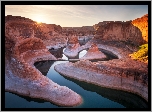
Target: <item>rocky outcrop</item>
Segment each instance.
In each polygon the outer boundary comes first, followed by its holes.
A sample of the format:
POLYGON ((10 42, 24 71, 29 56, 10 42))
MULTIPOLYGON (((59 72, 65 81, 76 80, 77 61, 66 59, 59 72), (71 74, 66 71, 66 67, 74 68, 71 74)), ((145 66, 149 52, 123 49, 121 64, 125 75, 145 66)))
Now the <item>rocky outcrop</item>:
POLYGON ((116 55, 120 59, 114 59, 110 61, 104 61, 92 62, 87 60, 83 60, 73 63, 60 64, 55 66, 55 70, 61 74, 68 77, 72 78, 89 83, 90 83, 101 86, 102 87, 110 88, 120 90, 131 92, 136 94, 142 97, 146 100, 148 101, 148 65, 144 63, 132 60, 128 55, 134 51, 128 44, 124 44, 123 42, 115 41, 104 41, 100 42, 96 39, 94 39, 84 44, 86 45, 81 46, 79 50, 85 49, 89 48, 91 44, 96 43, 97 43, 98 48, 106 50, 116 55))
POLYGON ((27 38, 17 43, 13 49, 13 53, 10 58, 10 56, 6 55, 5 58, 5 91, 8 91, 16 93, 21 95, 28 96, 34 98, 38 98, 46 100, 55 103, 56 105, 65 106, 74 106, 79 104, 83 101, 79 95, 68 88, 63 86, 60 86, 52 81, 48 78, 43 75, 42 74, 42 73, 35 68, 34 63, 38 61, 47 60, 56 60, 56 58, 48 52, 48 51, 44 46, 43 42, 40 39, 36 38, 27 38), (33 44, 36 43, 38 44, 33 44))
POLYGON ((17 38, 17 39, 21 38, 26 39, 24 38, 36 37, 42 39, 46 47, 47 45, 49 49, 50 48, 54 46, 56 47, 56 45, 60 44, 61 46, 65 46, 66 44, 66 36, 62 36, 62 27, 59 25, 52 24, 38 23, 27 18, 22 17, 18 16, 13 16, 9 15, 5 17, 5 36, 11 38, 17 38))
POLYGON ((122 41, 126 43, 134 44, 134 45, 138 46, 144 43, 144 40, 142 38, 142 34, 140 30, 138 28, 131 24, 131 21, 125 22, 118 22, 120 21, 114 22, 115 21, 111 22, 107 22, 104 24, 100 25, 98 29, 96 31, 95 39, 99 39, 101 41, 122 41))
POLYGON ((57 58, 59 59, 63 57, 63 49, 65 48, 61 48, 57 49, 50 49, 49 52, 57 58))
MULTIPOLYGON (((104 22, 100 22, 97 24, 93 25, 94 29, 97 30, 98 30, 99 27, 111 22, 114 22, 112 21, 102 21, 104 22)), ((120 22, 120 21, 119 20, 119 22, 120 22)))
MULTIPOLYGON (((13 28, 18 24, 14 22, 9 22, 15 24, 12 26, 8 26, 10 25, 8 21, 7 23, 6 21, 6 29, 9 27, 11 28, 5 32, 5 91, 8 91, 22 95, 34 98, 38 98, 46 100, 51 102, 57 105, 64 106, 74 106, 79 105, 82 101, 82 97, 70 89, 64 86, 61 86, 52 81, 48 78, 43 75, 42 74, 39 70, 35 68, 34 63, 38 61, 47 60, 57 60, 48 50, 41 39, 31 36, 33 37, 26 38, 26 36, 19 36, 21 32, 18 32, 18 28, 13 28), (12 30, 13 31, 15 32, 13 34, 12 30)), ((19 26, 24 29, 24 23, 23 26, 19 26)))
POLYGON ((93 34, 92 36, 80 36, 78 37, 79 43, 80 45, 84 45, 90 40, 94 38, 93 34))
POLYGON ((52 61, 48 60, 46 61, 42 61, 34 63, 34 66, 40 71, 41 71, 42 74, 46 76, 50 68, 53 64, 55 61, 50 60, 52 61))
MULTIPOLYGON (((64 53, 67 57, 72 58, 78 55, 78 51, 79 52, 84 49, 90 48, 93 43, 97 45, 90 49, 89 52, 96 52, 100 48, 109 51, 118 56, 119 59, 110 61, 105 61, 93 63, 87 60, 79 61, 75 63, 66 63, 60 64, 55 66, 55 70, 64 75, 82 81, 109 88, 122 90, 132 92, 141 96, 148 101, 148 69, 147 65, 140 62, 131 60, 129 54, 133 52, 133 49, 129 46, 139 46, 145 42, 142 38, 142 33, 139 29, 133 25, 131 21, 125 22, 104 22, 94 26, 94 28, 88 27, 79 28, 76 30, 68 30, 64 32, 60 26, 54 25, 49 25, 42 23, 39 24, 29 19, 21 17, 5 16, 5 27, 5 90, 9 91, 34 98, 38 98, 47 100, 61 106, 73 106, 78 105, 83 102, 81 96, 64 86, 60 86, 52 81, 35 68, 34 63, 38 61, 47 60, 56 60, 58 59, 47 50, 51 48, 55 49, 66 46, 64 53), (94 29, 96 29, 96 34, 94 38, 84 45, 80 46, 78 39, 78 37, 85 35, 87 36, 94 35, 94 29), (77 34, 74 36, 70 35, 77 34), (79 33, 79 29, 81 29, 79 33)), ((143 29, 142 32, 146 32, 143 29)), ((87 55, 87 57, 91 55, 87 55)))
POLYGON ((149 103, 144 101, 143 99, 142 101, 140 97, 139 99, 139 96, 132 94, 128 93, 130 92, 123 91, 119 91, 114 89, 104 88, 106 87, 97 86, 93 84, 89 84, 89 85, 88 87, 88 83, 81 81, 71 78, 65 76, 63 76, 67 79, 75 83, 84 89, 88 91, 95 92, 100 95, 103 96, 103 97, 118 103, 121 104, 127 108, 148 108, 148 104, 146 103, 149 103))
POLYGON ((139 28, 142 33, 142 36, 145 41, 148 42, 148 14, 145 15, 140 18, 138 18, 132 21, 132 24, 137 27, 139 28))
POLYGON ((85 36, 94 35, 95 34, 95 30, 93 26, 84 26, 80 27, 62 27, 63 30, 62 31, 64 35, 71 36, 75 34, 75 35, 80 36, 85 36))
MULTIPOLYGON (((133 69, 129 67, 129 69, 124 67, 124 68, 120 66, 119 65, 115 67, 116 66, 110 67, 112 66, 105 66, 104 64, 96 62, 97 63, 93 63, 87 60, 83 61, 79 61, 75 63, 71 63, 59 64, 55 66, 55 70, 61 74, 65 76, 89 83, 90 83, 103 87, 109 88, 126 91, 131 92, 137 94, 142 97, 146 100, 148 101, 148 89, 147 84, 146 86, 148 80, 144 77, 147 77, 148 74, 143 74, 145 73, 149 73, 144 71, 143 69, 139 71, 138 69, 133 69), (131 70, 133 71, 128 71, 131 70)), ((140 64, 142 67, 141 63, 137 63, 140 64)), ((144 67, 146 68, 146 64, 144 67)), ((123 65, 125 63, 124 61, 123 65)), ((117 64, 116 62, 115 65, 117 64)), ((136 62, 135 64, 137 64, 136 62)))
POLYGON ((67 44, 66 48, 63 53, 66 54, 64 55, 70 58, 76 57, 78 55, 80 44, 79 44, 77 36, 74 36, 73 34, 73 36, 69 38, 67 44))
POLYGON ((97 59, 103 60, 106 59, 106 55, 105 57, 104 53, 100 52, 96 44, 92 44, 91 48, 89 48, 89 49, 85 55, 81 58, 79 59, 86 59, 90 60, 97 59))

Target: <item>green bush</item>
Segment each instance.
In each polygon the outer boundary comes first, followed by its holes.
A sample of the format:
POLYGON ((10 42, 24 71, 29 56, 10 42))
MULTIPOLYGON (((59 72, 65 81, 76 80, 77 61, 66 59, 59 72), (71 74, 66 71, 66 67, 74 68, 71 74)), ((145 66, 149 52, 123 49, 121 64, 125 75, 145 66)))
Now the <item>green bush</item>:
POLYGON ((148 62, 148 44, 144 44, 144 45, 139 46, 139 50, 138 51, 133 53, 134 54, 130 54, 131 58, 135 60, 139 60, 144 62, 148 62))

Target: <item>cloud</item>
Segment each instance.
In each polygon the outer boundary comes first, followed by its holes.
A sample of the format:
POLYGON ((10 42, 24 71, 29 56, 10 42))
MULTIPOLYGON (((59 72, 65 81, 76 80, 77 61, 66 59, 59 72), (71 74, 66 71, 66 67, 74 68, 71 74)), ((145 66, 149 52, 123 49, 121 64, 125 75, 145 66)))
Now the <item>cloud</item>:
POLYGON ((31 19, 41 16, 47 20, 46 23, 48 23, 50 22, 49 18, 50 19, 56 23, 60 23, 61 24, 70 22, 70 25, 83 24, 83 23, 88 24, 86 23, 90 24, 88 25, 104 21, 110 21, 114 20, 114 21, 118 20, 123 21, 135 19, 135 18, 143 16, 143 15, 148 13, 148 6, 144 5, 139 5, 141 6, 135 5, 6 5, 5 7, 6 15, 11 15, 27 17, 31 19))

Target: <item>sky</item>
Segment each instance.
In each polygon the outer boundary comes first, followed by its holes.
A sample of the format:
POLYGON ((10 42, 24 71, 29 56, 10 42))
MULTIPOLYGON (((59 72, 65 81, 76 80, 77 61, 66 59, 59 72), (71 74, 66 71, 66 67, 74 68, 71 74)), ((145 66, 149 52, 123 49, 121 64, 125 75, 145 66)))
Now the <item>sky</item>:
POLYGON ((142 17, 143 15, 148 14, 148 5, 5 5, 5 16, 10 15, 15 16, 19 16, 31 19, 35 21, 44 23, 49 24, 54 24, 59 25, 62 27, 76 27, 87 26, 91 26, 103 21, 127 21, 142 17))

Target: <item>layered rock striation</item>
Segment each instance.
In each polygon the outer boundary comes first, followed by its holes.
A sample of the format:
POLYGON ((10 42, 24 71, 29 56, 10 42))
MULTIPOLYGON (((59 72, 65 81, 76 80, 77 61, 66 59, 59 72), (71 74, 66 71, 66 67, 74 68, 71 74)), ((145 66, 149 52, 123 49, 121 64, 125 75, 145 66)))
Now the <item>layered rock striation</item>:
POLYGON ((117 22, 112 21, 114 22, 107 22, 98 26, 97 31, 96 29, 96 34, 94 39, 97 39, 103 41, 121 41, 125 43, 128 43, 138 46, 144 43, 145 41, 143 40, 141 31, 130 22, 132 21, 124 22, 115 21, 117 22))
POLYGON ((100 48, 111 52, 117 56, 118 56, 118 59, 114 59, 110 61, 99 61, 95 63, 92 62, 87 60, 83 60, 73 63, 69 62, 69 63, 60 64, 55 66, 55 70, 61 74, 66 76, 72 78, 82 81, 83 81, 104 87, 115 89, 122 90, 134 93, 142 97, 146 100, 148 101, 148 65, 144 63, 138 61, 132 60, 129 56, 129 54, 134 52, 136 51, 138 46, 144 43, 145 43, 145 41, 142 37, 142 31, 137 27, 132 24, 132 21, 123 22, 119 21, 107 21, 105 22, 100 22, 100 23, 93 26, 96 31, 96 33, 93 39, 88 42, 84 45, 82 45, 79 49, 79 51, 90 48, 92 44, 96 44, 98 48, 100 48))
MULTIPOLYGON (((122 68, 122 65, 120 65, 114 61, 112 65, 110 62, 108 66, 106 62, 105 63, 101 62, 91 63, 93 62, 86 60, 82 60, 84 61, 79 61, 75 63, 71 63, 60 64, 55 66, 55 70, 61 74, 66 76, 72 78, 89 83, 90 83, 103 87, 120 90, 131 92, 137 94, 142 97, 146 100, 148 101, 148 91, 147 84, 148 78, 147 70, 145 73, 145 69, 140 69, 139 71, 137 66, 137 68, 133 67, 133 68, 127 66, 126 68, 125 65, 127 62, 123 61, 125 60, 120 60, 124 62, 122 68), (115 66, 116 65, 118 66, 115 66)), ((145 64, 144 68, 146 68, 147 69, 145 64)), ((140 63, 140 66, 144 66, 142 65, 140 63)), ((138 63, 134 63, 135 65, 138 63)), ((133 63, 132 64, 133 66, 133 63)))
POLYGON ((95 34, 95 30, 93 26, 84 26, 80 27, 62 27, 63 31, 62 29, 63 34, 68 35, 66 36, 71 36, 75 34, 75 35, 80 36, 85 36, 94 35, 95 34))
POLYGON ((142 37, 147 43, 148 41, 148 14, 145 15, 140 18, 138 18, 132 21, 132 24, 137 27, 139 28, 142 33, 142 37))
MULTIPOLYGON (((50 53, 47 49, 57 49, 66 46, 64 53, 67 57, 72 58, 76 57, 80 51, 90 48, 87 54, 81 59, 97 59, 106 57, 97 49, 100 48, 109 51, 118 56, 119 59, 115 59, 110 61, 103 61, 93 62, 86 60, 82 60, 75 63, 66 63, 60 64, 55 66, 55 70, 61 74, 78 80, 83 81, 104 87, 121 90, 128 91, 139 95, 148 101, 148 66, 147 64, 130 59, 129 54, 135 51, 137 47, 147 41, 145 35, 147 35, 147 19, 141 20, 146 22, 142 27, 139 19, 133 21, 123 22, 115 21, 117 22, 101 22, 97 24, 92 27, 72 28, 62 28, 58 25, 49 25, 42 23, 39 24, 27 18, 10 16, 6 16, 5 19, 5 90, 9 91, 34 98, 38 98, 47 100, 61 106, 75 106, 81 104, 82 100, 81 96, 74 92, 70 89, 64 86, 60 86, 46 77, 39 71, 35 68, 34 63, 38 61, 47 60, 57 60, 57 58, 50 53), (91 36, 91 40, 84 45, 80 46, 78 39, 83 41, 83 39, 87 40, 90 39, 83 36, 91 36), (94 45, 91 47, 92 43, 94 45)), ((143 17, 146 18, 147 14, 143 17)))
POLYGON ((66 44, 66 40, 67 36, 62 36, 62 27, 59 25, 52 24, 38 23, 27 18, 22 17, 18 16, 13 16, 9 15, 5 17, 5 36, 9 37, 10 38, 23 38, 23 39, 32 37, 36 37, 42 39, 45 45, 48 49, 51 48, 59 48, 61 46, 65 46, 66 44))
POLYGON ((46 100, 55 103, 56 105, 65 106, 74 106, 79 105, 82 101, 81 96, 74 92, 70 89, 64 86, 61 86, 52 81, 48 78, 43 75, 40 71, 35 68, 34 63, 38 61, 47 60, 56 60, 56 58, 51 54, 49 52, 45 47, 41 39, 35 38, 27 38, 15 44, 15 47, 13 48, 13 52, 11 55, 11 57, 8 55, 5 56, 5 63, 6 67, 5 70, 5 90, 8 91, 16 93, 21 95, 28 96, 34 98, 38 98, 46 100))
POLYGON ((43 75, 42 74, 39 70, 35 68, 34 63, 39 61, 46 60, 57 60, 57 58, 52 55, 48 50, 42 39, 38 38, 34 33, 34 35, 24 36, 24 34, 31 30, 29 30, 30 27, 33 32, 33 28, 32 26, 33 22, 29 20, 25 21, 19 17, 19 18, 16 19, 21 21, 16 22, 13 18, 13 20, 9 19, 6 19, 5 31, 5 91, 8 91, 22 95, 27 96, 34 98, 38 98, 43 99, 47 101, 49 101, 57 105, 64 106, 74 106, 78 105, 82 103, 82 97, 70 89, 64 86, 61 86, 51 80, 43 75), (23 32, 25 27, 26 27, 28 31, 23 32), (31 27, 28 26, 31 25, 31 27))

